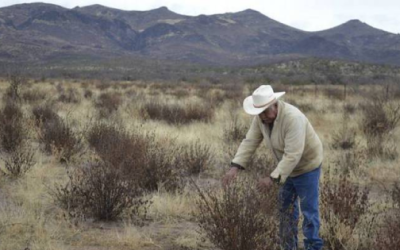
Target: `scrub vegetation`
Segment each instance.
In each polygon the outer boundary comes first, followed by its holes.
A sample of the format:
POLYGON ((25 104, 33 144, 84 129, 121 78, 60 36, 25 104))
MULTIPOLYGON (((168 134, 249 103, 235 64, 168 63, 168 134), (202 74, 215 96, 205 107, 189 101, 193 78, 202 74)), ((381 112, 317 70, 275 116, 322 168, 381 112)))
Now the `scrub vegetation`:
MULTIPOLYGON (((261 192, 256 189, 254 183, 257 178, 270 172, 276 164, 265 145, 261 146, 251 163, 238 179, 227 188, 223 189, 219 180, 227 170, 231 160, 252 119, 242 111, 242 100, 259 85, 268 83, 246 81, 233 84, 202 81, 196 83, 178 82, 112 81, 51 79, 33 80, 15 76, 0 80, 0 250, 17 249, 92 249, 142 249, 147 250, 166 249, 189 250, 212 249, 230 250, 279 249, 278 226, 277 187, 261 192)), ((324 158, 321 182, 321 234, 325 242, 325 249, 333 250, 400 249, 400 175, 398 142, 400 138, 400 86, 383 83, 379 85, 319 85, 314 83, 307 85, 287 85, 281 83, 274 86, 275 91, 287 91, 283 100, 296 106, 307 115, 324 144, 324 158)))

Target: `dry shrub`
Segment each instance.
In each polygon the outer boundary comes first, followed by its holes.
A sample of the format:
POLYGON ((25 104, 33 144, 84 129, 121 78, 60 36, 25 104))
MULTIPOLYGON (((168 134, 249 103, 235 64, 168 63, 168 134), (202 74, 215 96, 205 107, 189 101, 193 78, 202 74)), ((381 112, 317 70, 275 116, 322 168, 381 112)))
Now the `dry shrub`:
POLYGON ((338 182, 334 183, 329 175, 329 171, 324 177, 324 184, 321 189, 321 203, 322 207, 321 212, 322 223, 323 227, 322 234, 325 241, 325 247, 332 250, 347 249, 350 247, 351 241, 356 238, 360 238, 364 239, 361 243, 361 249, 369 244, 368 239, 371 239, 373 226, 374 224, 376 215, 369 213, 371 205, 369 202, 368 197, 370 190, 368 187, 362 188, 350 182, 345 174, 341 176, 338 182))
POLYGON ((398 84, 393 88, 392 88, 391 92, 394 99, 400 99, 400 86, 399 88, 398 84))
POLYGON ((104 118, 109 116, 113 113, 117 111, 118 109, 122 104, 122 100, 119 94, 117 93, 112 93, 106 92, 108 93, 102 93, 97 99, 95 103, 96 108, 100 111, 99 112, 100 117, 104 118))
POLYGON ((34 159, 34 150, 32 150, 32 148, 25 146, 21 147, 19 147, 19 148, 1 158, 4 162, 4 169, 0 169, 0 173, 14 177, 18 177, 24 174, 32 168, 35 164, 36 163, 34 159))
POLYGON ((324 91, 324 93, 328 98, 336 100, 344 100, 345 96, 345 92, 344 88, 332 87, 334 88, 326 88, 324 91))
POLYGON ((33 113, 37 123, 40 129, 40 142, 44 144, 44 148, 45 152, 58 155, 61 162, 69 161, 71 157, 79 153, 82 153, 83 148, 82 137, 81 135, 73 130, 67 120, 65 120, 58 116, 51 108, 47 106, 37 107, 33 109, 33 113))
POLYGON ((225 143, 230 144, 234 143, 236 144, 242 141, 246 136, 246 134, 248 130, 248 125, 243 125, 239 120, 238 116, 236 115, 232 115, 230 120, 228 124, 223 128, 223 139, 225 143))
MULTIPOLYGON (((260 176, 266 176, 270 174, 276 166, 276 162, 273 157, 266 145, 262 143, 259 148, 256 152, 254 156, 249 160, 251 161, 247 164, 245 172, 255 177, 260 176)), ((234 157, 240 144, 228 144, 226 152, 227 152, 227 158, 225 162, 231 161, 234 157)))
POLYGON ((278 204, 277 200, 278 194, 278 189, 276 185, 267 191, 261 192, 257 189, 254 180, 246 178, 240 178, 230 184, 227 188, 220 190, 214 187, 213 189, 203 190, 196 186, 199 194, 199 198, 196 202, 198 209, 197 218, 197 222, 206 239, 222 250, 235 250, 280 249, 278 234, 278 217, 278 204))
POLYGON ((347 104, 344 104, 344 108, 343 106, 345 114, 350 115, 356 114, 355 113, 357 109, 357 106, 353 104, 349 103, 345 103, 347 104))
POLYGON ((53 191, 53 195, 55 202, 63 208, 73 217, 94 218, 98 220, 114 220, 120 217, 123 212, 128 211, 131 215, 140 216, 142 212, 146 213, 149 201, 142 198, 143 190, 133 181, 125 176, 122 171, 107 163, 103 162, 95 162, 76 169, 69 176, 69 182, 65 185, 57 186, 53 191))
POLYGON ((103 91, 111 87, 112 87, 112 83, 108 82, 100 82, 96 83, 97 90, 98 89, 100 90, 103 91))
POLYGON ((231 84, 221 85, 218 87, 206 85, 198 85, 197 95, 205 100, 205 102, 209 104, 214 107, 217 107, 221 105, 226 101, 230 101, 242 103, 244 96, 243 86, 235 84, 231 84))
POLYGON ((62 90, 58 98, 59 101, 65 103, 71 103, 76 104, 80 103, 81 99, 80 93, 76 90, 71 88, 66 91, 62 90))
POLYGON ((400 232, 400 182, 396 182, 391 191, 391 196, 393 203, 393 208, 385 213, 383 220, 383 222, 379 227, 378 233, 375 244, 375 249, 400 249, 400 236, 399 238, 400 232))
POLYGON ((239 101, 241 104, 245 96, 244 95, 243 86, 238 84, 223 84, 225 85, 221 85, 221 89, 225 91, 224 100, 239 101))
POLYGON ((83 98, 90 99, 91 99, 93 95, 93 93, 90 89, 86 89, 84 92, 83 96, 85 97, 83 98))
POLYGON ((368 136, 366 137, 367 145, 367 154, 370 158, 374 158, 375 157, 390 160, 396 160, 398 156, 397 147, 397 142, 393 139, 395 138, 388 136, 390 135, 386 135, 384 136, 368 136))
POLYGON ((172 104, 164 103, 157 101, 151 101, 145 103, 140 110, 141 115, 145 118, 149 118, 155 120, 159 120, 164 121, 170 124, 174 124, 178 125, 187 124, 196 121, 200 121, 207 122, 211 121, 214 115, 214 109, 210 106, 206 104, 202 105, 198 105, 193 103, 185 104, 181 105, 177 104, 172 104))
POLYGON ((356 139, 356 133, 355 131, 351 129, 347 129, 342 127, 343 128, 333 134, 333 140, 332 147, 335 149, 342 149, 344 150, 351 149, 356 146, 356 142, 355 137, 356 139))
POLYGON ((298 102, 293 99, 286 99, 287 103, 288 103, 296 107, 300 110, 305 113, 314 112, 316 111, 315 105, 312 103, 298 102))
POLYGON ((363 117, 359 125, 365 135, 367 142, 367 150, 370 157, 380 157, 394 159, 397 157, 397 149, 396 144, 390 144, 391 137, 391 133, 397 126, 400 120, 400 104, 396 104, 383 98, 379 97, 370 102, 362 105, 362 111, 363 117))
POLYGON ((133 132, 129 132, 121 126, 116 124, 112 124, 96 123, 90 130, 87 136, 88 141, 90 145, 103 160, 114 167, 122 169, 126 175, 132 175, 140 185, 143 188, 150 191, 159 189, 162 186, 168 190, 172 190, 178 188, 180 179, 179 170, 175 161, 175 154, 176 146, 166 143, 159 143, 156 139, 153 133, 144 133, 140 127, 135 128, 133 132))
POLYGON ((333 134, 333 138, 332 147, 335 149, 341 149, 345 150, 354 148, 356 145, 356 131, 348 127, 348 123, 349 117, 348 115, 345 111, 343 114, 342 125, 340 129, 333 134))
POLYGON ((274 84, 273 86, 274 92, 286 92, 286 94, 290 94, 291 90, 291 85, 279 84, 274 84))
POLYGON ((153 134, 149 138, 150 142, 143 158, 142 161, 137 164, 143 174, 141 177, 141 186, 147 190, 152 191, 158 190, 162 188, 168 191, 180 190, 184 185, 182 177, 182 174, 184 170, 179 168, 179 164, 176 156, 178 147, 174 141, 167 142, 166 144, 157 142, 153 134))
POLYGON ((383 225, 381 226, 377 236, 376 243, 376 248, 374 249, 400 249, 400 213, 398 210, 395 214, 391 216, 387 216, 384 218, 383 225))
POLYGON ((179 165, 179 169, 185 170, 190 175, 197 175, 206 171, 213 159, 213 157, 210 146, 203 144, 198 140, 197 141, 181 146, 177 155, 177 160, 176 160, 179 165))
POLYGON ((1 124, 0 129, 1 145, 1 149, 6 152, 13 152, 17 150, 21 146, 23 142, 27 137, 28 133, 27 129, 24 126, 24 116, 21 107, 16 103, 11 101, 6 103, 4 108, 0 112, 0 122, 1 124))
POLYGON ((374 98, 371 102, 365 103, 361 106, 362 110, 363 118, 360 124, 362 131, 368 136, 383 136, 391 132, 395 128, 396 128, 400 119, 400 105, 393 104, 393 103, 383 98, 374 98))
MULTIPOLYGON (((400 182, 398 182, 393 186, 392 195, 392 199, 394 203, 395 206, 400 209, 400 182)), ((400 210, 399 211, 400 213, 400 210)))
POLYGON ((3 97, 5 102, 19 102, 21 99, 21 87, 27 84, 27 80, 24 77, 17 74, 12 74, 11 76, 10 74, 8 81, 9 81, 9 85, 3 97))
POLYGON ((248 170, 252 175, 256 177, 259 176, 268 176, 276 165, 276 163, 272 156, 266 149, 262 149, 261 152, 257 152, 253 158, 251 160, 246 168, 246 172, 248 170))
POLYGON ((343 172, 343 174, 348 174, 353 173, 358 176, 360 177, 364 174, 362 171, 362 166, 366 164, 367 156, 365 155, 365 151, 356 148, 348 150, 347 150, 340 155, 333 163, 338 167, 336 168, 343 172))
POLYGON ((128 132, 127 130, 120 125, 113 123, 110 124, 97 122, 91 127, 86 136, 89 144, 102 159, 104 161, 117 167, 123 167, 132 164, 133 160, 142 157, 146 148, 147 141, 141 136, 137 136, 128 132))
POLYGON ((60 119, 59 118, 58 114, 49 106, 51 105, 44 105, 42 106, 37 106, 32 109, 32 112, 35 119, 37 125, 38 125, 53 121, 60 119))
POLYGON ((43 91, 37 90, 27 90, 29 91, 24 91, 22 94, 22 100, 28 103, 32 103, 44 100, 47 98, 47 93, 43 91))
POLYGON ((175 89, 169 93, 179 99, 186 98, 190 96, 190 91, 187 89, 181 88, 183 89, 175 89))

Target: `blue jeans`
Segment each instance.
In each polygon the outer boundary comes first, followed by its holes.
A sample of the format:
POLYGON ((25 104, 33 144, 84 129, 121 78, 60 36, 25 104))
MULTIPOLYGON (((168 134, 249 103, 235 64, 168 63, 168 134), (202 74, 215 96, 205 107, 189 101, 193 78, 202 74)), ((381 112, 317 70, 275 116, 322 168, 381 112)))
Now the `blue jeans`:
POLYGON ((319 167, 312 171, 293 178, 289 177, 285 183, 281 188, 279 192, 280 210, 280 237, 283 249, 288 250, 298 250, 298 237, 299 203, 304 218, 302 229, 305 237, 304 242, 304 246, 305 250, 318 250, 322 249, 323 241, 319 236, 320 221, 319 216, 319 182, 321 167, 319 167))

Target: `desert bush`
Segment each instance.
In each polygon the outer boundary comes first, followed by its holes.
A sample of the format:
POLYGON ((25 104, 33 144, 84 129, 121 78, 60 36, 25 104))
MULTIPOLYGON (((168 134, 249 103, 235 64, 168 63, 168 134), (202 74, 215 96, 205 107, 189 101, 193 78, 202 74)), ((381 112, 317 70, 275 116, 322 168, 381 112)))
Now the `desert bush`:
POLYGON ((355 147, 356 143, 355 137, 356 139, 356 133, 355 131, 351 129, 347 129, 342 127, 343 128, 333 134, 333 140, 332 147, 335 149, 342 149, 346 150, 355 147))
POLYGON ((80 103, 81 99, 80 94, 77 90, 71 88, 66 91, 64 91, 63 89, 58 98, 59 101, 65 103, 73 103, 75 104, 80 103))
MULTIPOLYGON (((332 182, 329 171, 324 177, 324 183, 321 189, 321 217, 323 221, 322 225, 323 225, 322 235, 325 240, 325 248, 334 250, 343 249, 348 249, 352 239, 358 234, 359 238, 369 239, 372 235, 372 231, 376 215, 372 213, 369 214, 371 205, 368 199, 370 188, 366 187, 362 188, 354 184, 349 181, 346 174, 341 175, 337 183, 332 182)), ((367 245, 371 243, 366 240, 360 243, 367 245)))
POLYGON ((204 101, 213 107, 217 107, 221 105, 226 101, 230 101, 242 103, 244 96, 243 86, 235 84, 226 84, 218 86, 219 87, 207 84, 198 84, 197 96, 198 96, 204 99, 204 101))
POLYGON ((393 189, 391 193, 392 195, 392 199, 394 203, 394 207, 395 205, 398 209, 399 207, 399 213, 400 211, 400 182, 398 182, 394 184, 393 189))
POLYGON ((93 93, 90 89, 86 89, 84 92, 84 98, 88 99, 92 98, 93 94, 93 93))
POLYGON ((79 153, 82 153, 83 147, 82 135, 71 128, 71 126, 65 118, 65 120, 58 116, 51 108, 47 107, 38 107, 33 109, 33 113, 36 119, 36 121, 40 129, 40 133, 39 137, 40 141, 44 146, 44 151, 50 154, 54 154, 58 156, 61 162, 69 161, 71 157, 79 153))
POLYGON ((344 104, 344 108, 343 106, 345 114, 350 115, 356 114, 355 113, 357 109, 357 106, 353 104, 349 103, 345 103, 347 104, 344 104))
POLYGON ((231 183, 228 187, 222 190, 215 188, 206 190, 202 190, 196 186, 199 194, 199 197, 196 202, 198 209, 196 216, 198 225, 205 237, 217 247, 223 250, 235 250, 280 249, 278 235, 278 201, 277 203, 278 188, 274 187, 265 192, 260 192, 256 187, 255 183, 252 179, 244 178, 231 183))
POLYGON ((50 122, 56 121, 60 119, 60 118, 56 112, 49 106, 51 105, 44 105, 42 106, 37 106, 32 109, 32 112, 35 119, 36 123, 38 126, 45 123, 50 122))
POLYGON ((184 109, 184 117, 181 119, 180 123, 184 124, 189 123, 195 121, 209 122, 213 119, 214 115, 214 110, 210 105, 206 104, 202 104, 191 103, 187 105, 186 105, 184 109))
POLYGON ((286 102, 296 107, 300 110, 305 113, 314 112, 316 109, 314 104, 312 103, 298 102, 293 99, 287 99, 286 102))
POLYGON ((214 110, 208 105, 198 105, 190 103, 185 105, 173 104, 169 104, 156 101, 151 101, 145 103, 140 110, 141 115, 145 118, 149 118, 155 120, 159 120, 164 121, 170 124, 175 124, 179 125, 186 124, 196 121, 210 122, 214 115, 214 110))
POLYGON ((97 89, 101 90, 102 91, 103 91, 113 86, 112 85, 110 82, 100 81, 102 82, 97 82, 96 85, 97 89))
POLYGON ((122 100, 119 94, 115 93, 110 93, 106 92, 108 93, 102 93, 97 99, 95 103, 96 108, 99 110, 99 116, 103 118, 107 117, 118 110, 118 109, 122 104, 122 100))
POLYGON ((4 108, 0 112, 0 122, 1 124, 0 129, 1 149, 6 152, 13 152, 17 150, 21 146, 23 142, 27 137, 28 133, 27 128, 24 127, 24 116, 21 107, 15 102, 10 101, 5 104, 4 108))
POLYGON ((91 146, 103 160, 115 167, 123 170, 126 175, 130 175, 136 178, 141 187, 147 190, 153 191, 158 189, 162 186, 169 191, 180 187, 180 171, 177 166, 175 159, 177 147, 171 142, 165 144, 157 142, 154 133, 146 133, 139 127, 130 132, 125 129, 121 126, 116 124, 112 124, 96 123, 90 130, 87 136, 88 141, 91 146))
POLYGON ((203 144, 198 140, 194 141, 196 142, 188 143, 180 147, 178 151, 176 160, 179 165, 178 168, 186 171, 190 175, 197 175, 206 171, 210 164, 213 158, 210 146, 203 144))
POLYGON ((314 112, 316 109, 315 105, 312 103, 298 103, 296 107, 303 112, 306 113, 314 112))
POLYGON ((328 98, 338 100, 344 100, 345 96, 345 90, 343 88, 333 87, 334 88, 329 87, 329 88, 324 89, 324 93, 328 98))
MULTIPOLYGON (((274 160, 272 155, 265 145, 261 145, 254 155, 250 160, 246 167, 246 172, 253 176, 266 176, 271 173, 276 165, 276 161, 274 160)), ((240 144, 228 144, 226 148, 226 153, 227 159, 223 162, 230 162, 234 157, 240 144)))
POLYGON ((93 218, 100 220, 114 220, 121 216, 123 212, 128 210, 135 215, 140 216, 142 212, 146 213, 149 201, 143 198, 142 199, 143 191, 135 182, 128 178, 119 170, 107 163, 99 161, 100 162, 91 163, 76 169, 69 176, 69 182, 65 185, 60 185, 55 187, 52 193, 56 203, 67 211, 69 215, 74 217, 93 218))
POLYGON ((222 86, 221 84, 221 89, 225 91, 224 95, 224 99, 226 100, 237 101, 241 103, 242 103, 245 96, 244 97, 244 93, 243 86, 238 84, 223 84, 222 86))
POLYGON ((17 74, 12 74, 14 75, 10 75, 8 80, 9 84, 8 88, 7 88, 3 98, 6 98, 2 100, 4 101, 7 102, 17 102, 21 100, 21 87, 27 84, 27 80, 22 76, 17 74))
POLYGON ((153 191, 161 189, 165 189, 167 191, 181 190, 184 185, 184 181, 182 178, 185 169, 180 169, 179 164, 175 161, 180 158, 176 158, 178 147, 173 139, 166 144, 157 142, 154 135, 150 135, 149 138, 150 143, 145 153, 144 157, 141 162, 137 165, 143 169, 139 170, 143 173, 140 180, 141 184, 146 190, 153 191))
POLYGON ((368 136, 383 136, 391 132, 395 128, 396 128, 400 120, 400 105, 390 102, 380 97, 374 99, 370 102, 361 105, 362 110, 363 118, 360 123, 360 126, 363 132, 368 136))
POLYGON ((383 223, 378 232, 378 234, 376 238, 375 249, 399 249, 400 247, 400 237, 399 239, 400 231, 400 213, 396 211, 396 214, 389 216, 388 215, 383 219, 383 223))
POLYGON ((179 88, 181 89, 174 89, 170 91, 170 94, 174 96, 179 99, 186 98, 190 96, 190 91, 188 89, 184 88, 179 88))
POLYGON ((28 103, 32 103, 44 100, 46 99, 47 95, 44 91, 36 90, 29 90, 22 92, 22 94, 21 96, 22 100, 28 103))
POLYGON ((223 129, 223 139, 227 144, 236 143, 236 144, 244 139, 248 130, 248 125, 243 125, 239 120, 238 116, 236 115, 232 115, 229 122, 228 123, 223 129))
POLYGON ((0 173, 14 177, 16 177, 20 176, 24 174, 32 168, 36 163, 34 159, 34 150, 31 148, 27 146, 22 146, 17 149, 9 153, 2 157, 0 158, 3 160, 4 164, 4 169, 0 169, 0 173))
POLYGON ((362 166, 366 163, 366 159, 367 157, 364 150, 356 148, 354 148, 345 151, 338 156, 333 162, 334 165, 344 174, 348 174, 353 173, 361 178, 364 173, 362 171, 362 166))
POLYGON ((370 157, 380 157, 394 159, 397 157, 397 149, 396 144, 391 143, 391 132, 397 127, 400 120, 400 105, 389 101, 383 98, 378 97, 371 102, 362 105, 362 111, 363 117, 360 121, 359 125, 365 136, 367 143, 367 150, 370 157))
POLYGON ((391 90, 393 98, 398 99, 400 99, 400 87, 397 85, 391 88, 393 89, 391 90))
POLYGON ((273 170, 275 166, 276 168, 276 163, 271 154, 267 153, 268 151, 264 149, 265 150, 259 150, 264 152, 257 152, 251 160, 246 168, 246 172, 247 171, 251 174, 256 177, 259 176, 268 176, 273 170))
POLYGON ((397 159, 398 155, 397 148, 397 143, 393 138, 388 135, 383 135, 385 136, 366 136, 367 147, 366 150, 367 155, 371 158, 380 158, 384 159, 393 160, 397 159))
POLYGON ((349 118, 348 114, 345 111, 343 114, 342 125, 339 130, 333 133, 332 141, 332 147, 335 149, 341 149, 345 150, 354 148, 356 145, 356 131, 348 127, 348 122, 349 118))
POLYGON ((140 158, 143 157, 145 151, 148 143, 145 138, 145 137, 139 134, 133 134, 128 132, 125 128, 118 124, 112 123, 106 123, 96 122, 89 130, 86 136, 89 144, 104 161, 117 167, 127 168, 134 163, 135 159, 140 162, 140 158))
POLYGON ((392 199, 393 205, 392 209, 387 209, 385 212, 382 223, 379 226, 379 227, 375 243, 375 249, 400 249, 400 238, 398 237, 400 234, 400 182, 396 182, 390 192, 389 192, 392 199))

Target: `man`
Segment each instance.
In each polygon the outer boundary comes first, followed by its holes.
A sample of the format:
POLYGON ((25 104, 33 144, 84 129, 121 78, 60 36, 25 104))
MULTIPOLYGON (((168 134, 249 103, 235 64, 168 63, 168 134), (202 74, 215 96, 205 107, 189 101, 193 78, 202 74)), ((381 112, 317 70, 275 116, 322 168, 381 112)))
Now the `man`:
POLYGON ((241 143, 235 156, 231 163, 231 168, 222 179, 224 186, 235 178, 239 170, 244 170, 258 147, 263 140, 266 142, 278 164, 270 175, 260 179, 258 184, 260 188, 265 189, 276 183, 281 184, 279 198, 281 218, 280 225, 280 235, 283 248, 289 250, 297 249, 297 227, 299 215, 299 201, 304 220, 303 224, 304 244, 306 250, 322 250, 323 242, 319 235, 320 222, 319 217, 319 180, 323 155, 322 143, 305 115, 295 107, 278 99, 283 96, 285 92, 275 93, 270 85, 262 85, 254 91, 252 95, 245 99, 243 105, 245 112, 254 116, 251 126, 245 138, 241 143))

